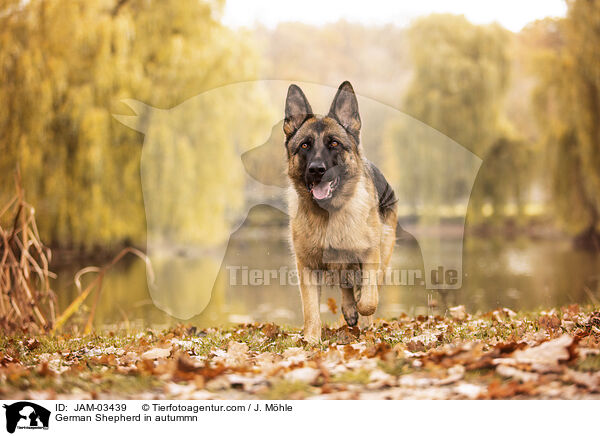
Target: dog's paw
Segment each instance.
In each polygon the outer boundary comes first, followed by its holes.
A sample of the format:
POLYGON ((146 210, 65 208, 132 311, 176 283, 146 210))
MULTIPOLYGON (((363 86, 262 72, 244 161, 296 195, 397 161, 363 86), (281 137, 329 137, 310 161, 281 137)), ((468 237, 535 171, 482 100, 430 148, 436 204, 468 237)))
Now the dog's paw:
POLYGON ((364 297, 357 304, 357 308, 360 315, 365 316, 369 316, 374 314, 377 308, 377 302, 374 303, 370 301, 365 301, 364 297))
POLYGON ((358 321, 358 313, 356 307, 356 305, 349 305, 345 306, 342 306, 342 312, 345 320, 348 325, 348 326, 352 327, 356 325, 358 321))
POLYGON ((306 324, 303 331, 303 337, 304 341, 311 345, 317 345, 321 340, 321 328, 320 324, 316 325, 310 325, 306 326, 306 324))
POLYGON ((306 335, 305 333, 304 337, 304 341, 308 343, 310 345, 316 345, 320 343, 321 339, 320 335, 306 335))

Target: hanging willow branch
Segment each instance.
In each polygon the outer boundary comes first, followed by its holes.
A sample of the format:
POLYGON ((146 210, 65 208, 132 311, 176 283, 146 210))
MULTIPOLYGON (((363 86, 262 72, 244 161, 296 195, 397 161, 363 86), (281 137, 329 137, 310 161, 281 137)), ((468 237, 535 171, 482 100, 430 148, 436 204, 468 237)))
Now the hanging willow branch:
POLYGON ((16 193, 0 211, 0 328, 5 332, 48 332, 55 323, 55 309, 56 297, 50 286, 49 279, 55 276, 47 269, 51 258, 51 250, 44 246, 40 239, 35 219, 35 209, 24 200, 24 195, 18 170, 15 177, 16 185, 16 193), (6 222, 6 227, 1 226, 6 222))

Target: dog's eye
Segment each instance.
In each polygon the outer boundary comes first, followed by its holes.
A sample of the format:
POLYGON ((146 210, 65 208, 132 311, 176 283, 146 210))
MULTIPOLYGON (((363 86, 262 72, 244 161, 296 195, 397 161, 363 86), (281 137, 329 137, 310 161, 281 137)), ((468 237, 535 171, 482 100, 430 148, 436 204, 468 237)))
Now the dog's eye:
POLYGON ((309 144, 305 142, 301 144, 301 148, 303 149, 307 149, 309 148, 309 144))
POLYGON ((339 142, 337 141, 332 141, 330 144, 331 147, 337 147, 339 144, 339 142))

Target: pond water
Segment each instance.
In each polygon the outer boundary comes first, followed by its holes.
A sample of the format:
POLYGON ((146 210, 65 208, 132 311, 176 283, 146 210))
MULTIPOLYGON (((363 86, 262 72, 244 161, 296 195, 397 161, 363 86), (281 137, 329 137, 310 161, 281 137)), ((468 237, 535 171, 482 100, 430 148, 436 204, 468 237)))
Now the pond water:
MULTIPOLYGON (((413 316, 421 314, 442 314, 450 307, 463 303, 469 312, 488 311, 498 307, 508 307, 515 311, 554 307, 577 303, 581 304, 596 303, 600 300, 600 257, 592 253, 574 250, 568 238, 540 239, 520 238, 508 240, 501 237, 483 238, 468 236, 463 245, 463 284, 461 290, 429 291, 419 285, 390 285, 382 287, 377 316, 389 318, 405 313, 413 316)), ((138 328, 149 326, 160 327, 183 322, 203 327, 245 322, 274 322, 285 325, 302 326, 302 312, 299 292, 296 283, 283 283, 279 276, 258 286, 243 283, 242 268, 261 270, 274 270, 283 275, 294 270, 293 257, 287 241, 286 229, 279 217, 277 226, 257 226, 249 220, 232 236, 209 305, 202 313, 188 320, 173 318, 154 305, 147 286, 145 263, 135 258, 118 264, 106 274, 95 318, 96 326, 109 329, 133 327, 138 328), (230 278, 235 271, 235 281, 230 278)), ((72 278, 81 265, 74 263, 53 270, 59 274, 55 284, 60 310, 64 309, 77 294, 72 278)), ((422 267, 421 255, 417 246, 397 246, 391 262, 391 267, 406 269, 422 267)), ((331 324, 340 318, 340 310, 334 315, 327 306, 327 299, 332 298, 340 305, 341 297, 338 289, 323 288, 321 302, 322 319, 331 324)), ((449 237, 442 240, 442 250, 463 242, 459 239, 449 237)), ((88 298, 87 305, 92 305, 92 298, 88 298)))

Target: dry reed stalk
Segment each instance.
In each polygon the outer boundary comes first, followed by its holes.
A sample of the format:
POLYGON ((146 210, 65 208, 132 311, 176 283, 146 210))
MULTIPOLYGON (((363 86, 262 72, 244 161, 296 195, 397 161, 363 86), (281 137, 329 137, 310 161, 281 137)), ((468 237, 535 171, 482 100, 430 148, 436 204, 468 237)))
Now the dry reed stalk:
POLYGON ((25 202, 18 169, 15 176, 16 184, 16 193, 0 211, 0 330, 5 334, 20 332, 35 333, 57 332, 75 312, 79 309, 90 293, 96 293, 84 330, 85 335, 91 332, 96 311, 102 289, 102 283, 106 272, 128 253, 138 256, 146 263, 149 279, 153 281, 153 273, 149 258, 139 250, 129 247, 122 250, 106 265, 102 267, 89 266, 78 271, 74 278, 79 294, 58 318, 55 309, 56 297, 50 286, 49 279, 56 276, 48 270, 52 252, 41 241, 35 220, 35 209, 25 202), (81 276, 94 271, 98 276, 82 291, 81 276), (2 222, 12 223, 6 229, 2 227, 2 222))
POLYGON ((55 307, 56 297, 50 286, 49 278, 54 278, 54 274, 49 271, 49 263, 51 259, 51 251, 41 242, 35 219, 35 209, 24 200, 24 192, 21 185, 19 171, 15 175, 16 193, 0 211, 0 328, 5 333, 26 332, 37 333, 46 332, 52 329, 55 322, 55 307), (9 222, 6 228, 2 227, 2 222, 9 222))
POLYGON ((120 251, 109 263, 102 267, 91 266, 83 268, 76 273, 74 280, 76 286, 79 292, 79 294, 56 320, 53 330, 54 333, 61 328, 74 313, 78 310, 89 295, 95 291, 96 293, 84 330, 84 334, 89 334, 93 327, 93 322, 102 289, 102 283, 106 272, 128 253, 134 254, 142 259, 146 263, 148 275, 148 279, 153 283, 154 279, 153 272, 149 258, 142 252, 132 247, 127 247, 120 251), (81 277, 88 273, 97 273, 97 277, 82 290, 81 277))

